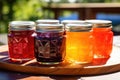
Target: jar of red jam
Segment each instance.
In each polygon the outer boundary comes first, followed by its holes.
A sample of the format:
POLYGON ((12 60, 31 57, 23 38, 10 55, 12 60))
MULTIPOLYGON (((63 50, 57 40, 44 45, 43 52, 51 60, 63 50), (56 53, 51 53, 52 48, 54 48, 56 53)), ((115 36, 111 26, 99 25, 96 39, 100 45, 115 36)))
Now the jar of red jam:
MULTIPOLYGON (((86 22, 94 24, 93 25, 93 33, 94 41, 93 39, 94 51, 93 49, 94 53, 94 60, 95 62, 99 61, 99 62, 103 61, 102 62, 105 60, 109 59, 112 49, 113 41, 113 32, 111 31, 112 29, 112 22, 108 20, 86 20, 86 22)), ((97 64, 99 63, 95 63, 97 64)))
POLYGON ((65 42, 66 42, 66 38, 64 34, 64 32, 63 25, 61 24, 38 24, 36 28, 37 37, 36 35, 35 40, 35 55, 36 59, 40 64, 47 65, 59 64, 60 63, 64 60, 66 47, 65 42))
POLYGON ((34 43, 35 27, 35 23, 31 21, 13 21, 9 23, 9 29, 8 38, 9 54, 10 60, 14 61, 15 62, 19 61, 20 62, 26 61, 30 60, 34 58, 34 43))

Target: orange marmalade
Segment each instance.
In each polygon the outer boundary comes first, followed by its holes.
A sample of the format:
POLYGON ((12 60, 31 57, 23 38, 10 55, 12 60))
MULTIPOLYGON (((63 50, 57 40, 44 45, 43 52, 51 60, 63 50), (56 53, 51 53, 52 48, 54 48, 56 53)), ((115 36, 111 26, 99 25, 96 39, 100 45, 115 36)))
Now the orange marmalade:
POLYGON ((65 57, 66 61, 67 61, 71 63, 83 64, 84 63, 90 63, 92 61, 93 57, 93 53, 92 48, 93 50, 92 41, 93 43, 92 38, 93 40, 92 35, 91 28, 91 24, 67 24, 68 30, 66 33, 67 34, 66 43, 66 59, 65 57))

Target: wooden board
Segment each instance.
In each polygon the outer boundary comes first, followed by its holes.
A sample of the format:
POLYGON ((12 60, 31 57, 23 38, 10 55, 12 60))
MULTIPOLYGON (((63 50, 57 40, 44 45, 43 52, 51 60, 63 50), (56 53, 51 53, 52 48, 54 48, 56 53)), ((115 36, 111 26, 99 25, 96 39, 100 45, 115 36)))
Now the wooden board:
POLYGON ((64 62, 59 65, 45 66, 38 64, 35 59, 27 62, 21 63, 14 63, 9 60, 8 56, 7 45, 5 46, 0 47, 0 68, 3 69, 14 71, 21 72, 29 73, 38 74, 54 75, 91 75, 102 74, 109 73, 113 72, 118 71, 120 70, 120 47, 113 47, 113 52, 112 50, 111 56, 108 60, 104 61, 101 61, 100 64, 95 64, 95 63, 84 65, 71 64, 69 63, 64 62))

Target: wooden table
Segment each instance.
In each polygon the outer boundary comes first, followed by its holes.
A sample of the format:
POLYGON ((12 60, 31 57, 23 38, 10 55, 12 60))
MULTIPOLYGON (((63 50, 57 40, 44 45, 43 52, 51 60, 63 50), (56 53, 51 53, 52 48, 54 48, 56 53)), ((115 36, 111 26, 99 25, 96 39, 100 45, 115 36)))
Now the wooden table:
MULTIPOLYGON (((84 75, 85 76, 79 75, 70 76, 72 75, 69 76, 68 74, 67 76, 63 75, 46 75, 48 74, 44 75, 40 74, 36 74, 28 73, 30 74, 21 72, 16 72, 8 70, 2 70, 0 67, 0 80, 14 80, 18 79, 23 80, 34 80, 32 79, 37 80, 54 80, 52 79, 59 80, 115 80, 115 79, 119 80, 120 78, 120 71, 119 70, 117 71, 105 74, 97 75, 86 76, 84 75)), ((114 39, 114 43, 113 41, 114 45, 115 46, 118 48, 120 48, 120 44, 119 46, 120 42, 120 36, 115 36, 114 39)), ((4 46, 0 46, 0 52, 3 52, 8 50, 8 46, 6 45, 2 45, 4 46)), ((111 68, 111 70, 117 68, 115 67, 116 68, 111 68)), ((118 53, 120 53, 119 51, 118 53)))
POLYGON ((53 11, 53 12, 55 16, 54 18, 57 19, 58 19, 58 18, 62 12, 63 11, 65 10, 74 11, 78 12, 79 16, 79 19, 83 19, 81 20, 88 19, 95 19, 96 18, 96 14, 100 12, 103 13, 120 13, 120 3, 63 3, 55 4, 56 3, 52 4, 48 7, 43 7, 43 10, 47 10, 45 9, 49 10, 53 11))
MULTIPOLYGON (((17 72, 6 70, 0 69, 0 80, 19 80, 17 79, 22 80, 119 80, 120 78, 120 71, 112 73, 100 75, 85 76, 77 75, 72 76, 58 75, 42 75, 38 74, 40 75, 33 74, 29 74, 25 73, 17 72)), ((7 49, 7 45, 3 45, 5 46, 0 46, 0 51, 6 51, 7 49)))

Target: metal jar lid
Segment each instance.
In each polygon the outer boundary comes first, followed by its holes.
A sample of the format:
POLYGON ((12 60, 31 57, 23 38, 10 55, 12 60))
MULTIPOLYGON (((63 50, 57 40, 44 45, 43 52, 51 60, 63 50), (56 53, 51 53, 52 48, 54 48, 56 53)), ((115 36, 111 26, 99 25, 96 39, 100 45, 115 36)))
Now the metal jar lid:
POLYGON ((92 27, 92 24, 89 24, 86 23, 82 24, 69 24, 65 25, 69 28, 68 29, 67 31, 74 32, 87 32, 91 31, 92 27))
POLYGON ((85 23, 85 21, 81 20, 64 20, 60 22, 65 25, 68 24, 78 24, 85 23))
POLYGON ((112 21, 108 20, 86 20, 87 23, 89 23, 93 24, 93 28, 112 28, 112 21))
POLYGON ((55 32, 53 31, 59 32, 60 31, 64 31, 63 24, 37 24, 36 29, 37 32, 42 32, 51 31, 55 32))
POLYGON ((13 21, 9 23, 9 30, 15 31, 28 30, 35 30, 35 23, 32 21, 13 21))
POLYGON ((42 19, 44 20, 36 20, 36 24, 59 24, 59 20, 46 19, 42 19))

